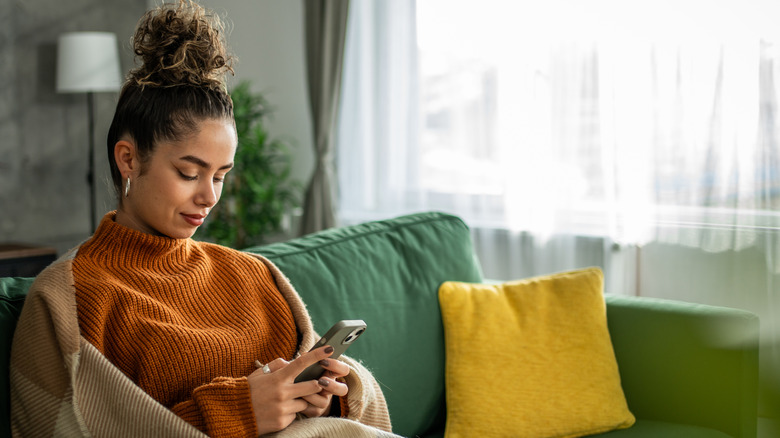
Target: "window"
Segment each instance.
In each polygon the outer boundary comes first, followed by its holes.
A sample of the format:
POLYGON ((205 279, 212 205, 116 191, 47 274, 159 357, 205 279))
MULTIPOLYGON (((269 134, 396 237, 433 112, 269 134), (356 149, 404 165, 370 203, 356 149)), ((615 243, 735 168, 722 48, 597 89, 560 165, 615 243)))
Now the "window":
POLYGON ((638 242, 653 238, 656 223, 723 221, 745 225, 744 212, 750 212, 750 225, 774 226, 780 180, 778 146, 777 94, 779 82, 777 32, 762 22, 769 12, 734 2, 675 2, 655 3, 640 11, 617 2, 528 2, 428 0, 385 5, 380 2, 355 2, 364 27, 351 25, 345 81, 358 87, 346 87, 340 150, 342 215, 368 217, 421 209, 451 210, 477 224, 549 235, 560 232, 611 236, 620 241, 638 242), (355 167, 349 163, 354 159, 365 160, 355 167))

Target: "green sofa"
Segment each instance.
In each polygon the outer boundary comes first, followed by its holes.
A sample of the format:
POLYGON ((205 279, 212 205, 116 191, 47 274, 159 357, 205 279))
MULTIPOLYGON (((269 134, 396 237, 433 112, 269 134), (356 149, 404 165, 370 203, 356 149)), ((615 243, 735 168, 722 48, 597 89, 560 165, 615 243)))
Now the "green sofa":
MULTIPOLYGON (((367 332, 348 354, 363 361, 382 385, 396 433, 409 437, 443 436, 446 421, 443 331, 437 296, 438 285, 447 280, 482 282, 481 270, 473 252, 469 229, 458 217, 432 212, 329 230, 285 242, 246 249, 266 255, 286 273, 307 304, 317 331, 322 332, 339 319, 364 319, 368 324, 367 332)), ((670 301, 607 295, 606 300, 609 327, 628 404, 638 421, 631 428, 602 435, 609 438, 634 437, 755 437, 757 428, 758 318, 745 311, 670 301)), ((27 290, 32 280, 27 278, 0 278, 1 367, 0 435, 6 435, 9 426, 8 373, 7 366, 13 330, 27 290)))

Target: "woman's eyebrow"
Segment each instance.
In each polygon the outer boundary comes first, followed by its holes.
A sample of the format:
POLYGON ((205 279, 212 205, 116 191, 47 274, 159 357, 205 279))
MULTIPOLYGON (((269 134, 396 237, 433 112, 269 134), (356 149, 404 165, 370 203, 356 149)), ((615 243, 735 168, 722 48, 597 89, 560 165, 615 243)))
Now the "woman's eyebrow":
MULTIPOLYGON (((194 164, 205 169, 211 169, 212 165, 197 157, 191 155, 187 155, 179 158, 181 160, 193 163, 194 164)), ((225 170, 230 169, 235 165, 232 162, 220 167, 218 170, 225 170)))

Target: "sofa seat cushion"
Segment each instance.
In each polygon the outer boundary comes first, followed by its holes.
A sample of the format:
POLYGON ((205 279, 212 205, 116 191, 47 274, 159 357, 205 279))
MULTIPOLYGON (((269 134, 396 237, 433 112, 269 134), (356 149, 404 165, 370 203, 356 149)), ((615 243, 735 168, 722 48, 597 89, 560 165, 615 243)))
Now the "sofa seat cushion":
MULTIPOLYGON (((612 431, 596 435, 591 435, 591 437, 616 438, 734 438, 724 432, 713 429, 691 425, 668 422, 641 419, 637 419, 634 425, 629 428, 612 431)), ((445 436, 444 431, 440 430, 435 433, 420 435, 419 438, 442 438, 445 436)))
MULTIPOLYGON (((591 435, 591 437, 616 438, 734 438, 724 432, 713 429, 691 425, 659 421, 641 419, 637 419, 634 425, 629 428, 612 431, 596 435, 591 435)), ((443 438, 445 435, 443 431, 429 434, 421 435, 420 438, 443 438)))
POLYGON ((724 432, 713 429, 691 425, 641 419, 637 419, 635 423, 631 428, 613 431, 593 436, 597 437, 612 438, 657 438, 661 437, 666 438, 734 438, 724 432))

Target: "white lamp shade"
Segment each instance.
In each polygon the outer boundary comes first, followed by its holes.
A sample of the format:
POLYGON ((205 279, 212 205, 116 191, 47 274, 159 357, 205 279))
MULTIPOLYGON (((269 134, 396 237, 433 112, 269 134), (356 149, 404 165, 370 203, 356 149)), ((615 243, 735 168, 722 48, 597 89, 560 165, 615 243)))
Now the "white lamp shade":
POLYGON ((115 91, 120 88, 120 71, 116 34, 108 32, 73 32, 60 35, 58 45, 57 68, 57 92, 88 92, 115 91))

